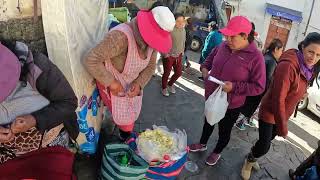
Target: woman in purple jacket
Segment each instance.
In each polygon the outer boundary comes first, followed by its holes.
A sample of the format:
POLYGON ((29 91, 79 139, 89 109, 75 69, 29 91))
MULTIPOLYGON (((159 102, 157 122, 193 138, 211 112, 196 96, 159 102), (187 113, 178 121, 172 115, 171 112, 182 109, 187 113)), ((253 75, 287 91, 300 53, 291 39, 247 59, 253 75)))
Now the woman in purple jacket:
MULTIPOLYGON (((264 59, 262 53, 257 48, 254 42, 254 31, 251 22, 246 18, 242 16, 236 16, 231 19, 225 28, 219 31, 226 37, 226 42, 224 42, 218 47, 214 49, 201 66, 201 70, 203 77, 205 80, 205 99, 207 99, 215 90, 219 85, 207 80, 210 75, 224 82, 223 90, 228 93, 228 98, 229 106, 224 118, 218 123, 219 127, 219 137, 218 142, 214 150, 206 160, 206 164, 212 166, 216 164, 220 158, 220 154, 229 142, 232 128, 240 113, 240 107, 244 104, 246 96, 255 96, 261 94, 265 88, 266 76, 264 59)), ((189 147, 191 152, 207 151, 207 143, 215 127, 211 126, 205 119, 202 135, 199 144, 193 144, 189 147)))

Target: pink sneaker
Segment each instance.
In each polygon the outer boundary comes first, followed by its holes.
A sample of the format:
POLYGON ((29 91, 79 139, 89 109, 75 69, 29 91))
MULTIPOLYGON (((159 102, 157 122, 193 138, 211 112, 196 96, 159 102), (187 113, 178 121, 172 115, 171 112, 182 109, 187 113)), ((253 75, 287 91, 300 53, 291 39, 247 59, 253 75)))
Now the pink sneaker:
POLYGON ((214 153, 210 153, 212 154, 206 159, 206 164, 210 166, 213 166, 217 163, 221 156, 220 154, 217 154, 213 152, 214 153))
POLYGON ((189 146, 191 152, 200 152, 208 150, 207 149, 207 145, 199 144, 193 144, 189 146))

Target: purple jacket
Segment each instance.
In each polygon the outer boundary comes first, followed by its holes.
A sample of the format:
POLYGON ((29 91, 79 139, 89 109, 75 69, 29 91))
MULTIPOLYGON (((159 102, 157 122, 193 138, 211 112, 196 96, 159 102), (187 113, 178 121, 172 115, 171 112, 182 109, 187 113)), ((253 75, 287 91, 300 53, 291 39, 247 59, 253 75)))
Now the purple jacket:
MULTIPOLYGON (((228 45, 224 42, 218 47, 213 50, 207 58, 205 62, 201 66, 201 68, 206 68, 211 72, 208 74, 222 81, 229 81, 233 83, 233 87, 232 91, 228 95, 229 109, 233 109, 241 107, 244 104, 246 96, 253 96, 260 95, 264 91, 266 83, 266 72, 265 67, 264 58, 261 52, 259 51, 254 43, 252 43, 246 48, 232 53, 232 52, 228 45)), ((207 99, 214 91, 218 86, 218 85, 206 79, 205 82, 205 98, 207 99)))

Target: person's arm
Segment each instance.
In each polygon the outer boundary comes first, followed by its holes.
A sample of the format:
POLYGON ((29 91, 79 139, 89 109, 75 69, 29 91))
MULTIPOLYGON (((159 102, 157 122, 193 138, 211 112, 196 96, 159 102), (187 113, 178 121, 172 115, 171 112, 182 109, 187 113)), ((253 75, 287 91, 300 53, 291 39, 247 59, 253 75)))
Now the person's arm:
POLYGON ((295 71, 289 62, 281 62, 277 67, 274 73, 273 80, 273 87, 269 87, 272 89, 272 99, 273 103, 272 105, 273 111, 279 137, 280 136, 281 136, 285 137, 288 133, 287 121, 288 121, 286 113, 286 107, 285 100, 286 98, 292 82, 294 78, 294 71, 295 71))
POLYGON ((249 81, 245 82, 232 82, 233 87, 232 91, 235 95, 248 96, 255 96, 260 95, 264 91, 266 83, 266 73, 264 60, 262 55, 258 55, 260 56, 253 62, 252 61, 252 66, 250 71, 249 74, 249 81))
POLYGON ((209 72, 212 68, 212 63, 214 59, 215 56, 218 52, 219 47, 216 47, 216 48, 212 50, 208 57, 206 58, 205 62, 201 65, 200 70, 200 71, 204 68, 208 70, 209 72))
POLYGON ((186 31, 184 31, 184 35, 183 48, 184 50, 182 54, 184 55, 185 51, 186 51, 186 47, 187 35, 186 31))
POLYGON ((211 42, 211 41, 213 38, 213 33, 209 33, 205 40, 205 43, 203 49, 201 53, 202 57, 206 59, 211 52, 213 48, 213 47, 210 42, 211 42))
POLYGON ((150 80, 155 71, 156 66, 157 54, 159 52, 154 51, 153 52, 150 59, 149 63, 146 68, 142 71, 140 73, 137 79, 134 80, 133 83, 137 83, 140 87, 142 90, 145 86, 150 80))
POLYGON ((184 47, 184 51, 186 52, 188 47, 190 43, 190 37, 191 39, 190 34, 190 33, 188 29, 187 28, 185 29, 186 33, 186 39, 184 47))
POLYGON ((127 52, 128 44, 128 42, 127 38, 125 34, 119 31, 110 31, 105 37, 96 47, 91 50, 84 61, 84 65, 89 73, 98 81, 104 85, 106 87, 107 87, 114 81, 114 77, 110 72, 105 69, 104 63, 107 61, 111 62, 111 58, 116 57, 123 53, 127 52))
POLYGON ((40 94, 49 100, 50 104, 42 109, 31 114, 36 120, 36 125, 37 129, 43 132, 50 129, 55 127, 62 123, 69 121, 76 121, 77 117, 75 111, 77 107, 77 98, 74 92, 65 77, 55 64, 54 64, 45 56, 41 54, 36 55, 34 60, 36 65, 43 71, 36 81, 36 87, 40 94))

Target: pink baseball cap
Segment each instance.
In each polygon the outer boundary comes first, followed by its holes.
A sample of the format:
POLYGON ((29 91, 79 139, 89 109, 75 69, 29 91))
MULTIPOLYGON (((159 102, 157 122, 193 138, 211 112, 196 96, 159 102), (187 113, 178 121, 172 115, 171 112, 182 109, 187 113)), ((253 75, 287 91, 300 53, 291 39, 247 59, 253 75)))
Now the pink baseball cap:
POLYGON ((21 67, 20 63, 18 59, 10 50, 0 43, 0 102, 4 101, 11 93, 15 88, 18 82, 20 77, 21 67))
POLYGON ((249 35, 252 30, 252 25, 251 23, 246 17, 242 16, 236 16, 232 18, 231 19, 228 23, 226 27, 220 30, 219 30, 223 35, 228 36, 233 36, 237 35, 241 33, 245 33, 245 34, 249 35))
POLYGON ((175 19, 173 14, 168 7, 161 6, 153 8, 151 11, 139 11, 137 16, 137 20, 139 31, 144 41, 152 48, 160 52, 161 53, 167 53, 171 50, 172 46, 172 41, 170 32, 174 29, 175 23, 175 19))

